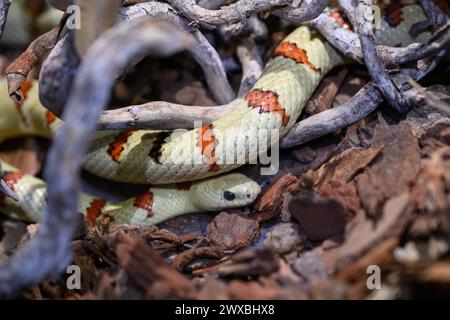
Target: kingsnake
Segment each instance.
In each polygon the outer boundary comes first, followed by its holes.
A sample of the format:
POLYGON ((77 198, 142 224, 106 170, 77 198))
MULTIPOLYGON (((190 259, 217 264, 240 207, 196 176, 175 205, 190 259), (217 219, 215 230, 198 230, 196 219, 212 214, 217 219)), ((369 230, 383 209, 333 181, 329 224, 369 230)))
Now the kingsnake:
MULTIPOLYGON (((215 211, 232 207, 244 206, 252 203, 260 192, 260 185, 241 174, 224 174, 242 165, 235 160, 239 154, 245 154, 245 163, 255 159, 273 145, 272 133, 277 131, 280 139, 292 128, 306 103, 322 79, 331 69, 344 63, 345 59, 328 43, 306 26, 300 26, 283 40, 273 52, 273 56, 252 89, 233 110, 220 119, 175 137, 169 131, 101 131, 97 132, 84 159, 84 169, 99 176, 116 181, 158 185, 135 197, 119 203, 112 203, 82 193, 78 210, 93 224, 101 215, 109 215, 119 223, 129 223, 144 226, 157 223, 183 213, 203 211, 215 211)), ((51 138, 63 123, 39 103, 37 82, 26 81, 22 87, 27 97, 22 105, 15 105, 8 96, 6 82, 1 83, 0 124, 0 141, 19 136, 32 135, 51 138)), ((22 173, 8 164, 3 163, 3 178, 19 197, 18 202, 5 197, 1 199, 0 210, 8 215, 37 222, 45 210, 46 184, 37 178, 22 173)), ((403 46, 412 42, 423 42, 429 35, 426 31, 413 40, 409 34, 412 25, 425 20, 426 16, 419 5, 389 5, 383 8, 386 14, 376 35, 382 44, 403 46)), ((338 22, 347 27, 335 12, 331 12, 338 22)))

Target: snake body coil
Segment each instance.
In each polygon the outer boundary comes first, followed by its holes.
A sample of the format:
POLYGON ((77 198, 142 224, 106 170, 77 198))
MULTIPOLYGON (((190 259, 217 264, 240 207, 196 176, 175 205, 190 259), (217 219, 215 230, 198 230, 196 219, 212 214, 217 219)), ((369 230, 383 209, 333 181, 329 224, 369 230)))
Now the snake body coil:
MULTIPOLYGON (((114 204, 85 195, 81 196, 79 211, 86 215, 92 223, 102 214, 112 215, 120 223, 131 223, 141 225, 154 224, 179 214, 207 210, 215 210, 246 205, 253 201, 261 190, 256 183, 241 175, 233 174, 211 177, 230 171, 243 164, 237 160, 240 155, 245 155, 243 162, 247 163, 263 153, 287 133, 296 122, 304 106, 326 73, 336 66, 343 64, 344 60, 334 48, 307 27, 301 26, 282 41, 274 51, 272 59, 267 63, 263 73, 247 96, 231 111, 222 118, 176 137, 169 132, 144 130, 120 132, 112 131, 97 132, 85 157, 83 167, 96 175, 116 181, 145 184, 166 184, 195 181, 191 187, 169 185, 151 188, 148 192, 123 202, 114 204)), ((62 122, 39 104, 37 84, 33 84, 24 103, 17 107, 8 97, 5 84, 1 86, 0 125, 0 141, 13 137, 28 135, 36 135, 50 138, 56 133, 62 122)), ((4 178, 20 198, 18 205, 10 199, 3 199, 3 212, 34 221, 38 221, 45 207, 45 183, 34 177, 22 174, 6 164, 4 178)), ((382 22, 382 28, 376 33, 381 42, 393 45, 403 45, 416 41, 423 41, 428 35, 424 33, 414 40, 408 35, 412 25, 426 19, 419 5, 401 7, 396 12, 401 18, 386 17, 382 22)), ((386 10, 388 15, 393 13, 386 10)))

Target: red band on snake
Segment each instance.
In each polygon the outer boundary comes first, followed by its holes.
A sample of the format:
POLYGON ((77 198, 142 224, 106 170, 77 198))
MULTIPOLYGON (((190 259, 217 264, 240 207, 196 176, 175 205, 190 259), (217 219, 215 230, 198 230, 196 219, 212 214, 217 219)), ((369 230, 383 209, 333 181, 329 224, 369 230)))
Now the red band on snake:
POLYGON ((147 211, 147 216, 152 218, 153 214, 153 193, 149 190, 139 195, 135 198, 134 205, 136 207, 144 210, 147 211))
POLYGON ((53 113, 49 111, 48 112, 47 110, 46 115, 47 124, 50 125, 56 120, 56 115, 53 113))
POLYGON ((300 64, 304 64, 316 72, 320 72, 320 68, 318 68, 311 63, 308 56, 307 52, 301 48, 298 47, 295 43, 287 42, 283 42, 276 48, 273 54, 273 57, 281 56, 292 60, 300 64))
POLYGON ((385 7, 386 14, 385 16, 385 20, 389 25, 390 27, 394 28, 398 26, 403 20, 402 13, 402 5, 398 4, 390 4, 385 7))
POLYGON ((106 200, 100 199, 94 199, 90 204, 86 211, 86 217, 88 221, 91 225, 94 225, 102 210, 106 203, 106 200))
POLYGON ((282 118, 282 125, 285 126, 288 124, 290 117, 286 114, 286 110, 281 106, 278 100, 278 95, 274 92, 270 91, 266 91, 255 89, 248 93, 245 99, 248 103, 250 107, 254 108, 258 108, 260 113, 264 113, 273 112, 279 114, 282 118))
POLYGON ((215 147, 216 143, 216 139, 213 133, 213 125, 209 124, 204 126, 200 128, 198 133, 199 145, 201 152, 209 166, 209 171, 216 171, 221 170, 217 162, 216 157, 215 147))
POLYGON ((115 138, 115 139, 109 146, 107 151, 108 153, 115 162, 120 162, 121 155, 123 150, 124 150, 124 145, 127 143, 128 139, 135 131, 126 131, 121 133, 115 138))

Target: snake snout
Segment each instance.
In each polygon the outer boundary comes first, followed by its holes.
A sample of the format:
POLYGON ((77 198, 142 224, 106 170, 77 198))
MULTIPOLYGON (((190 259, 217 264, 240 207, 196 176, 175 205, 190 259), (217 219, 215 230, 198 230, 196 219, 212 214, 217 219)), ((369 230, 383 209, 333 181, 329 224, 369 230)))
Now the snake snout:
POLYGON ((246 192, 245 192, 244 196, 248 204, 254 202, 259 195, 261 191, 261 187, 256 182, 252 181, 251 182, 247 188, 246 192))

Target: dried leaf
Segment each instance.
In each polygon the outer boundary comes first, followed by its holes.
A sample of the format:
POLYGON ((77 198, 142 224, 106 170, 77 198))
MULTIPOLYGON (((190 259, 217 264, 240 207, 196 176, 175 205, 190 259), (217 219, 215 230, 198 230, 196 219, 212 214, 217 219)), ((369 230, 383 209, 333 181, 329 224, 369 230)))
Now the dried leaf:
POLYGON ((290 262, 291 265, 294 271, 300 275, 308 281, 312 281, 327 278, 328 274, 326 265, 320 256, 314 251, 307 251, 295 259, 290 262))
POLYGON ((181 272, 185 269, 188 264, 192 263, 195 259, 203 258, 216 259, 216 260, 220 259, 225 255, 222 248, 214 246, 208 246, 204 247, 197 247, 184 251, 173 258, 172 267, 181 272))
POLYGON ((374 248, 371 249, 368 253, 349 265, 338 274, 337 274, 336 278, 346 282, 355 284, 350 288, 348 294, 350 299, 363 299, 370 293, 366 284, 368 274, 367 271, 368 266, 373 265, 379 266, 383 270, 394 262, 393 250, 399 245, 399 239, 396 237, 390 237, 374 248))
POLYGON ((308 145, 306 145, 292 151, 293 154, 296 159, 301 163, 306 164, 310 163, 315 160, 316 156, 317 158, 317 153, 308 145))
POLYGON ((311 192, 302 192, 292 197, 291 197, 287 206, 291 214, 300 224, 307 238, 311 241, 323 241, 326 239, 338 236, 343 233, 346 222, 345 211, 342 205, 337 201, 333 199, 324 199, 317 196, 311 192))
POLYGON ((315 114, 326 110, 331 108, 334 99, 338 91, 348 74, 348 69, 343 67, 338 73, 328 76, 324 79, 316 90, 315 94, 310 98, 306 106, 305 105, 305 110, 310 114, 315 114))
POLYGON ((22 104, 27 94, 22 90, 22 86, 27 79, 28 74, 32 69, 45 54, 51 50, 56 43, 60 32, 60 26, 56 26, 50 31, 40 36, 30 44, 26 51, 22 53, 19 57, 8 66, 5 72, 8 83, 8 91, 11 98, 18 104, 22 104))
POLYGON ((450 176, 448 173, 450 170, 450 147, 444 147, 432 154, 430 159, 426 160, 419 174, 412 192, 418 209, 432 213, 437 213, 446 209, 449 205, 449 197, 447 194, 448 186, 450 183, 450 176))
POLYGON ((1 226, 4 233, 0 242, 0 261, 4 259, 6 260, 8 255, 10 255, 16 247, 21 239, 27 232, 27 227, 26 223, 19 221, 14 220, 12 221, 7 221, 3 222, 1 226))
POLYGON ((192 284, 181 274, 169 267, 164 261, 160 255, 156 252, 142 240, 138 239, 133 239, 124 234, 119 234, 116 249, 117 258, 120 264, 134 284, 137 287, 145 292, 146 297, 157 299, 169 299, 178 298, 191 299, 195 297, 195 292, 192 284))
POLYGON ((269 220, 278 215, 281 211, 283 204, 284 199, 283 194, 298 187, 298 182, 297 178, 290 173, 286 173, 268 188, 260 197, 257 201, 254 207, 258 212, 253 213, 250 217, 260 222, 264 221, 269 220))
POLYGON ((330 156, 336 151, 337 143, 334 139, 324 139, 313 148, 309 145, 305 145, 293 150, 293 154, 296 159, 302 164, 306 164, 305 171, 310 170, 315 170, 321 166, 330 159, 330 156))
MULTIPOLYGON (((172 249, 179 246, 183 245, 194 240, 198 238, 198 234, 194 232, 190 232, 177 237, 176 241, 172 241, 170 242, 165 240, 169 240, 170 239, 166 239, 162 240, 166 242, 156 247, 155 249, 160 250, 165 250, 172 249)), ((157 240, 161 240, 163 239, 159 239, 157 240)))
POLYGON ((424 101, 428 106, 432 107, 437 110, 441 113, 447 116, 450 116, 450 104, 442 100, 436 95, 431 91, 428 91, 418 83, 411 79, 410 78, 409 83, 416 92, 423 97, 425 101, 424 101))
POLYGON ((207 277, 200 290, 198 294, 198 300, 224 300, 229 299, 228 288, 227 284, 223 281, 214 277, 207 277))
POLYGON ((253 249, 242 252, 231 257, 231 259, 217 270, 218 274, 223 277, 238 277, 245 278, 271 274, 279 269, 278 256, 270 249, 265 249, 253 249))
POLYGON ((329 252, 335 257, 337 268, 340 269, 347 266, 366 253, 378 244, 388 238, 399 235, 404 229, 406 224, 409 220, 412 212, 411 208, 408 208, 411 199, 409 193, 405 192, 391 199, 385 204, 382 215, 376 223, 372 220, 363 214, 359 214, 347 227, 345 235, 345 241, 343 245, 329 252))
POLYGON ((406 265, 404 269, 405 277, 411 282, 427 283, 429 284, 433 283, 439 285, 450 285, 450 261, 438 261, 434 262, 425 262, 415 263, 410 265, 406 265))
POLYGON ((253 240, 259 232, 259 224, 254 220, 241 217, 236 214, 229 214, 226 212, 222 212, 208 225, 207 230, 208 233, 207 238, 210 243, 225 250, 231 250, 233 251, 248 246, 253 240))
POLYGON ((373 164, 371 168, 356 178, 356 184, 359 196, 368 214, 373 217, 378 216, 385 201, 390 198, 400 194, 408 189, 411 184, 416 178, 420 169, 420 151, 417 139, 412 133, 409 125, 402 122, 401 124, 387 127, 378 125, 374 130, 373 144, 382 144, 385 146, 381 157, 373 164))
POLYGON ((268 288, 264 287, 259 283, 254 281, 250 282, 238 280, 234 280, 230 282, 228 289, 230 299, 237 300, 271 300, 275 299, 278 292, 275 288, 268 288))
POLYGON ((313 172, 312 176, 316 188, 319 189, 326 183, 332 180, 337 181, 348 182, 358 173, 369 165, 380 153, 383 149, 383 145, 377 145, 368 149, 358 148, 351 148, 346 150, 334 157, 326 163, 318 170, 313 172))
POLYGON ((362 210, 361 203, 357 194, 355 185, 351 182, 347 183, 343 181, 330 180, 325 183, 318 192, 319 196, 328 199, 334 199, 341 203, 345 210, 346 219, 349 220, 354 217, 362 210))
POLYGON ((302 234, 298 224, 291 223, 282 223, 276 225, 271 231, 266 234, 266 239, 263 246, 271 248, 276 252, 281 254, 286 253, 297 250, 297 251, 301 251, 304 246, 305 238, 302 234))

